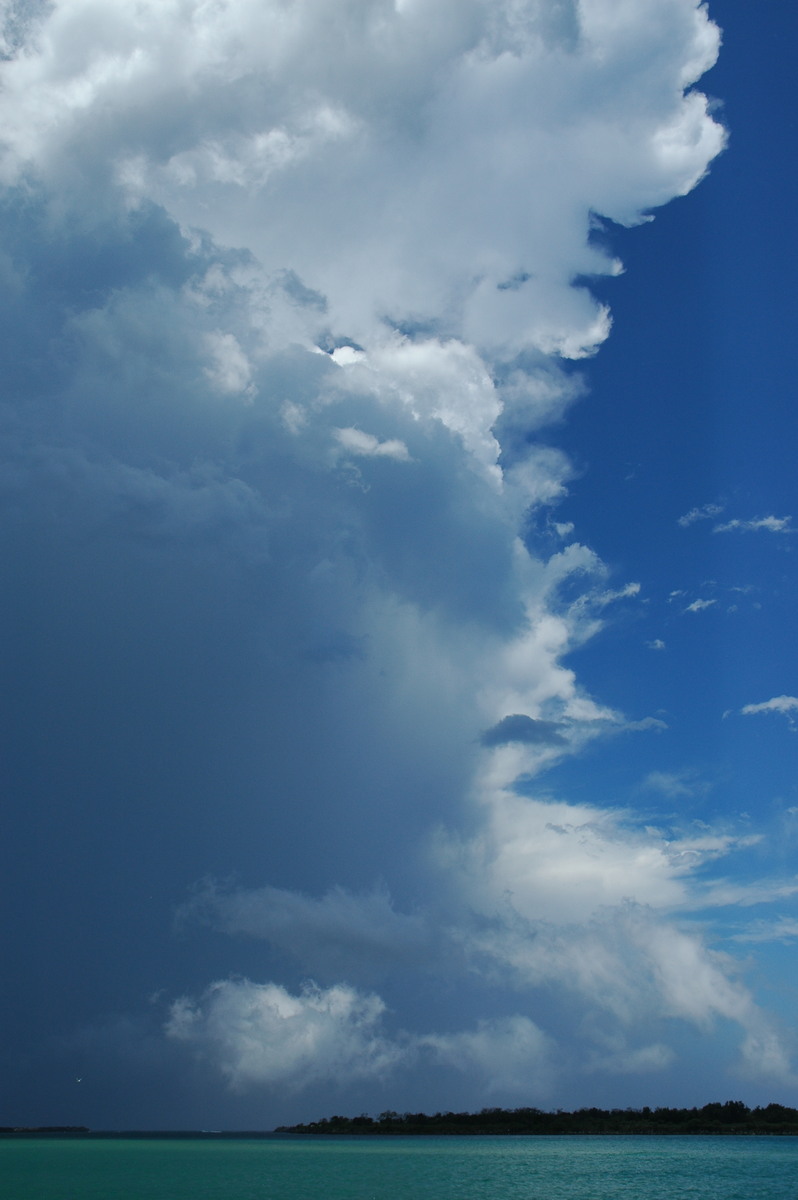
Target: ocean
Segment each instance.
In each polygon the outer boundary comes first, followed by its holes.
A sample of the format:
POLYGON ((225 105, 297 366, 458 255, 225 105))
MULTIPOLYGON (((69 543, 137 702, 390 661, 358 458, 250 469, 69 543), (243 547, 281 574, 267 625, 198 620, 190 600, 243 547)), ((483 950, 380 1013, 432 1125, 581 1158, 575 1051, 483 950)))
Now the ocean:
POLYGON ((0 1138, 0 1197, 4 1200, 683 1200, 795 1200, 798 1195, 798 1137, 710 1136, 671 1136, 301 1137, 275 1136, 254 1138, 132 1137, 75 1138, 65 1137, 0 1138))

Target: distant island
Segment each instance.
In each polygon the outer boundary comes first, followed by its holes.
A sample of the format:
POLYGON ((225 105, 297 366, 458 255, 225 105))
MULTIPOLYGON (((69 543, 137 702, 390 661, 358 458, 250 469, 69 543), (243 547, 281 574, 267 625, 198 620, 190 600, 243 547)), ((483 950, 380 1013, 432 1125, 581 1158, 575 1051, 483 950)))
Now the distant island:
POLYGON ((616 1109, 584 1108, 572 1112, 559 1110, 552 1113, 529 1107, 516 1109, 486 1108, 477 1113, 439 1112, 435 1114, 383 1112, 376 1119, 364 1114, 356 1117, 334 1116, 305 1124, 277 1127, 276 1133, 338 1135, 555 1135, 572 1134, 685 1135, 798 1135, 798 1110, 775 1103, 750 1109, 741 1101, 707 1103, 701 1108, 667 1108, 616 1109))
POLYGON ((89 1127, 82 1126, 54 1125, 56 1126, 0 1126, 0 1134, 62 1134, 67 1133, 84 1134, 89 1132, 89 1127))

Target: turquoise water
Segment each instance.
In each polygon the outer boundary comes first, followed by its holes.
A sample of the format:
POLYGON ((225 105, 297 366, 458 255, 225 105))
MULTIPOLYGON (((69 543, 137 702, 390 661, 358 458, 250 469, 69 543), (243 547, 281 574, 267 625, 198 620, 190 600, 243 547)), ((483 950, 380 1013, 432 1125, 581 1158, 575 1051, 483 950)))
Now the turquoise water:
POLYGON ((72 1140, 63 1138, 0 1139, 0 1195, 3 1200, 682 1200, 795 1200, 798 1196, 798 1138, 790 1137, 566 1137, 395 1138, 133 1139, 72 1140))

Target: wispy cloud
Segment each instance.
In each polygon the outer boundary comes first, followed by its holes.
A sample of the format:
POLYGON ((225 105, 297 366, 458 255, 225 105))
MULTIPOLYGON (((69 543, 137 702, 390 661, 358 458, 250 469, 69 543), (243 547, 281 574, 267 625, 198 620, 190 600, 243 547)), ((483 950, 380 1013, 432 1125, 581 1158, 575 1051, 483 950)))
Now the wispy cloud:
POLYGON ((593 603, 598 607, 604 607, 618 600, 638 597, 642 588, 639 582, 631 582, 621 588, 613 590, 608 590, 599 594, 593 598, 593 603))
POLYGON ((768 532, 790 534, 795 532, 791 526, 792 516, 776 517, 771 515, 765 517, 745 520, 735 519, 725 523, 716 525, 713 530, 714 533, 767 531, 768 532))
POLYGON ((652 771, 647 774, 642 783, 642 787, 647 790, 658 792, 669 798, 686 798, 703 794, 709 789, 710 785, 701 779, 695 770, 686 769, 678 772, 652 771))
POLYGON ((745 705, 741 710, 743 714, 748 715, 756 713, 771 712, 787 713, 798 708, 798 698, 786 695, 783 695, 772 698, 767 701, 745 705))
POLYGON ((683 612, 695 613, 706 610, 717 603, 717 599, 705 599, 699 598, 684 608, 683 612))
POLYGON ((740 942, 759 943, 779 942, 785 944, 790 944, 798 940, 798 918, 780 916, 771 920, 763 920, 752 922, 743 930, 733 935, 733 940, 740 942))
POLYGON ((687 527, 699 521, 714 518, 724 511, 724 506, 714 503, 709 503, 700 507, 695 507, 678 519, 677 523, 682 527, 687 527))
MULTIPOLYGON (((714 524, 712 533, 768 531, 775 533, 792 533, 791 516, 779 517, 770 515, 762 517, 747 519, 734 518, 726 522, 714 524)), ((698 522, 715 519, 725 510, 726 504, 710 503, 696 507, 677 519, 677 525, 686 528, 698 522)))
POLYGON ((770 713, 780 714, 786 716, 791 728, 796 729, 796 722, 792 715, 798 708, 798 698, 788 695, 781 695, 759 703, 753 703, 743 706, 740 711, 742 715, 752 715, 770 713))

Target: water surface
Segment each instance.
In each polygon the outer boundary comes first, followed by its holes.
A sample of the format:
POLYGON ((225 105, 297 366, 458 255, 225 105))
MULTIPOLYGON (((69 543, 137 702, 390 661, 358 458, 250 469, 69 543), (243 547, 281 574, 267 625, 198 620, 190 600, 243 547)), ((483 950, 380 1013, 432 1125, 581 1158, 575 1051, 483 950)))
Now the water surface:
POLYGON ((607 1136, 421 1137, 287 1137, 247 1139, 139 1138, 0 1138, 0 1192, 4 1200, 683 1200, 798 1200, 798 1137, 607 1136))

